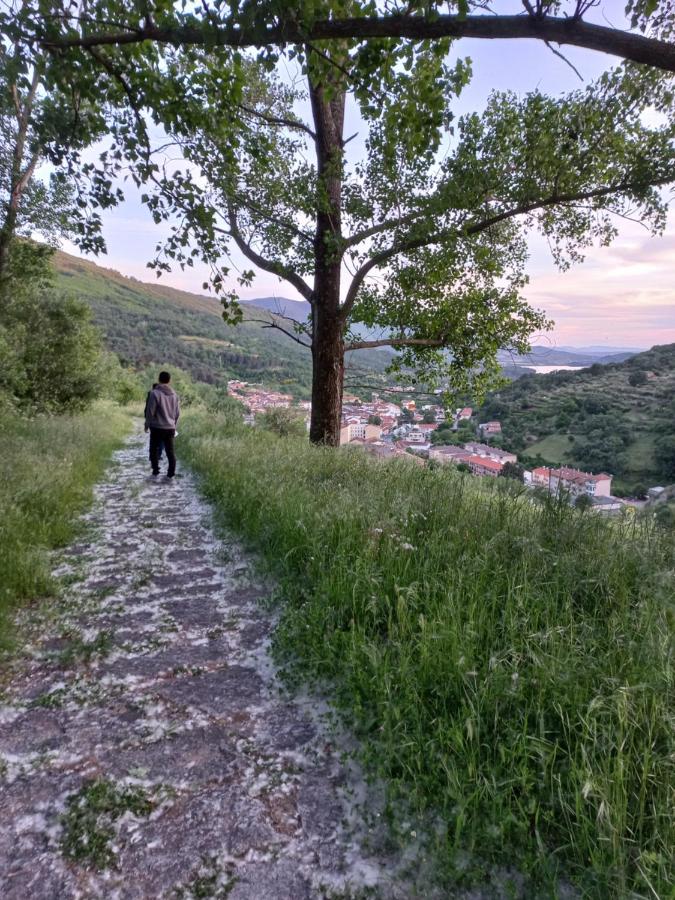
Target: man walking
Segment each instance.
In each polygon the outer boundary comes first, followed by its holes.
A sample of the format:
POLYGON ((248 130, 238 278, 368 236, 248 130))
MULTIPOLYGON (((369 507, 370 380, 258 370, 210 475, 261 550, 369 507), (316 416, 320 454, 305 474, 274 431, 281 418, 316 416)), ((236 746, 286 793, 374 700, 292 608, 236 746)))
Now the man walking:
POLYGON ((145 429, 150 431, 150 459, 153 476, 159 476, 159 455, 163 445, 168 461, 167 479, 175 476, 176 462, 174 447, 174 440, 177 422, 180 414, 179 398, 175 392, 170 386, 170 374, 165 371, 159 372, 158 383, 150 392, 146 401, 145 414, 145 429))

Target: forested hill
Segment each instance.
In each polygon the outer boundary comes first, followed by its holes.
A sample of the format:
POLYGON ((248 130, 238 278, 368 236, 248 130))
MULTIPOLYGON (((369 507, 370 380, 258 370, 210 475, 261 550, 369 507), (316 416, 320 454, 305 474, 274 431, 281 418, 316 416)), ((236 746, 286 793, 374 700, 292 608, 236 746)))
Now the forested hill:
MULTIPOLYGON (((210 383, 221 383, 230 378, 239 378, 286 391, 298 397, 309 397, 311 384, 311 360, 309 352, 277 330, 262 327, 259 321, 270 322, 270 314, 264 310, 245 306, 243 324, 229 327, 222 321, 220 304, 213 298, 175 289, 161 283, 146 283, 58 251, 54 258, 58 286, 88 303, 110 349, 119 355, 123 363, 137 367, 159 362, 181 367, 198 380, 210 383)), ((378 381, 389 359, 389 355, 376 351, 359 351, 348 364, 366 372, 367 381, 378 381)))
POLYGON ((577 372, 563 371, 546 375, 526 375, 490 396, 480 413, 481 420, 493 419, 501 420, 506 445, 523 455, 551 463, 568 463, 596 472, 604 470, 618 476, 615 486, 627 494, 644 485, 675 482, 675 344, 654 347, 623 362, 609 365, 597 364, 577 372))

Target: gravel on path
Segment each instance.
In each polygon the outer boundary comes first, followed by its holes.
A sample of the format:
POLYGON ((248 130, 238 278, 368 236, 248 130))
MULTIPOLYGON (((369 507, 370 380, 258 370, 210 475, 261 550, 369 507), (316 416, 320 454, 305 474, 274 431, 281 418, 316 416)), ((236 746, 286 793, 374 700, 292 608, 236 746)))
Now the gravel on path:
POLYGON ((150 481, 144 436, 136 432, 115 456, 105 481, 98 486, 84 537, 60 554, 57 572, 65 586, 59 598, 34 605, 20 615, 20 627, 29 640, 10 665, 0 703, 0 896, 6 900, 56 900, 62 898, 168 898, 227 897, 233 900, 300 900, 304 898, 417 897, 392 877, 393 861, 375 840, 375 850, 363 850, 368 830, 357 811, 367 797, 356 766, 345 761, 307 700, 289 699, 281 690, 267 649, 275 615, 266 601, 270 589, 256 573, 253 560, 235 539, 218 540, 190 474, 172 481, 150 481))

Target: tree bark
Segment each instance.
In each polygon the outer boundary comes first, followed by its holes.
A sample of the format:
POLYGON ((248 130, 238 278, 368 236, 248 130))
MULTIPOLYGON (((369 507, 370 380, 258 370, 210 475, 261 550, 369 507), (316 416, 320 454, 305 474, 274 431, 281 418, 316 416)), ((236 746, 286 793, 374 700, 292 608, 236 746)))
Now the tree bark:
POLYGON ((313 372, 312 387, 312 406, 310 426, 310 442, 337 447, 340 441, 340 427, 344 372, 344 318, 340 309, 341 262, 342 255, 341 214, 345 91, 337 84, 331 84, 328 97, 323 83, 314 83, 310 72, 309 85, 316 137, 315 141, 317 160, 317 215, 314 245, 315 268, 312 301, 313 334, 312 339, 313 372))
POLYGON ((16 83, 11 86, 14 101, 17 124, 16 136, 13 150, 10 180, 10 193, 0 231, 0 282, 6 278, 10 246, 15 234, 20 206, 24 191, 32 178, 39 158, 38 152, 34 151, 23 170, 25 148, 35 99, 40 82, 41 66, 34 65, 30 86, 22 106, 16 83))
POLYGON ((344 347, 342 318, 329 313, 323 309, 321 305, 317 305, 314 317, 314 336, 312 349, 313 365, 312 392, 312 407, 310 427, 310 439, 312 443, 339 447, 344 375, 344 347))

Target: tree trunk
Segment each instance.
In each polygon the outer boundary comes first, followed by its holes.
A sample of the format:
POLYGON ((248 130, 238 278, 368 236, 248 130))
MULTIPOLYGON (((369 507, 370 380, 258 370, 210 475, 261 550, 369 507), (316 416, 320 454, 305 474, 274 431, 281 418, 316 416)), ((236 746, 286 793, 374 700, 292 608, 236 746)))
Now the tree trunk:
POLYGON ((11 171, 10 194, 5 212, 4 220, 0 229, 0 284, 7 276, 10 245, 14 237, 17 223, 19 206, 22 195, 24 182, 21 176, 21 165, 25 135, 20 131, 16 141, 13 153, 13 162, 11 171))
MULTIPOLYGON (((317 297, 313 321, 313 331, 312 354, 313 358, 312 389, 312 407, 310 429, 310 442, 339 447, 344 373, 344 324, 339 312, 339 270, 336 278, 324 278, 323 290, 317 297), (338 302, 330 302, 331 296, 336 297, 338 302)), ((326 275, 336 273, 322 273, 326 275)))
POLYGON ((9 254, 9 249, 12 233, 12 229, 4 227, 0 231, 0 286, 7 277, 9 254))
POLYGON ((342 258, 341 209, 345 91, 339 83, 333 83, 328 98, 323 86, 326 82, 325 73, 315 82, 310 72, 309 89, 316 135, 315 141, 317 160, 317 214, 314 244, 313 332, 312 341, 313 370, 310 439, 312 443, 339 447, 344 371, 344 320, 340 308, 341 262, 342 258))

